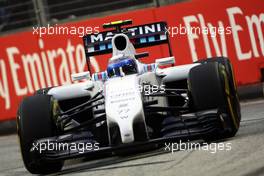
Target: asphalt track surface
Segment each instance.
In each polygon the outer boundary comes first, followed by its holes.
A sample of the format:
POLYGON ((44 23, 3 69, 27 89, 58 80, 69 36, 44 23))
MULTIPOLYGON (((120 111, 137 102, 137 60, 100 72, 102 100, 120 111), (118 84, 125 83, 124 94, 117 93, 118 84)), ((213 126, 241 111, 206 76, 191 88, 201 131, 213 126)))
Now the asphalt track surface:
MULTIPOLYGON (((231 146, 231 150, 219 150, 214 153, 212 149, 208 151, 202 150, 179 151, 172 153, 167 151, 163 148, 159 150, 152 151, 145 153, 123 157, 110 157, 96 160, 80 162, 80 159, 76 160, 67 161, 62 172, 53 175, 70 175, 111 176, 125 176, 123 175, 140 176, 148 175, 151 176, 183 176, 188 175, 197 176, 204 175, 247 176, 264 175, 264 100, 262 99, 241 103, 242 107, 242 119, 241 126, 237 135, 233 138, 220 142, 231 146)), ((14 135, 2 136, 0 138, 0 175, 9 176, 32 175, 27 172, 23 165, 18 145, 17 136, 13 134, 14 135)))

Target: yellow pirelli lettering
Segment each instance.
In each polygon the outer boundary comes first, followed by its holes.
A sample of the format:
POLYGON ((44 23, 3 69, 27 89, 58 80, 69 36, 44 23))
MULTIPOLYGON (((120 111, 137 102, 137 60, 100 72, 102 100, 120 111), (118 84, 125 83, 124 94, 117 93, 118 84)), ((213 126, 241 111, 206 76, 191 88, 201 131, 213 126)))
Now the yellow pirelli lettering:
POLYGON ((224 66, 222 66, 221 69, 221 73, 222 73, 224 77, 225 91, 227 95, 227 99, 229 108, 230 110, 231 116, 234 123, 236 129, 238 129, 238 123, 234 113, 233 109, 229 95, 230 95, 230 92, 229 85, 226 72, 224 68, 224 66))

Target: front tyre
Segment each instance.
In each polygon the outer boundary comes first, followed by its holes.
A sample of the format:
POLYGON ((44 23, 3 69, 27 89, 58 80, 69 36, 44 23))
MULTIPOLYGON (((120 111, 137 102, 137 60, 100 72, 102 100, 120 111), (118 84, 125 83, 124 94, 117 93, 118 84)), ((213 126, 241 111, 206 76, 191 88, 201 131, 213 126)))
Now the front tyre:
POLYGON ((27 170, 33 174, 45 174, 52 173, 60 171, 63 166, 63 162, 59 161, 53 162, 48 162, 35 157, 30 151, 34 141, 43 138, 54 136, 55 132, 55 126, 52 119, 53 115, 52 109, 53 105, 52 97, 47 95, 35 95, 25 98, 21 103, 18 111, 17 120, 17 128, 19 139, 22 157, 25 166, 27 170))
POLYGON ((223 127, 223 131, 212 138, 225 138, 234 136, 237 132, 240 124, 240 119, 241 119, 239 102, 237 97, 235 85, 231 83, 234 79, 228 73, 227 68, 222 63, 216 62, 208 62, 203 64, 202 64, 191 69, 189 75, 189 89, 191 93, 192 98, 195 110, 199 111, 211 109, 218 109, 227 116, 223 119, 225 119, 223 127))
POLYGON ((230 61, 231 60, 226 57, 212 57, 214 58, 210 58, 197 61, 197 63, 200 63, 205 64, 209 62, 216 62, 223 65, 225 69, 228 78, 230 89, 230 95, 233 96, 232 98, 236 107, 238 108, 237 112, 240 114, 238 114, 239 122, 241 119, 241 109, 239 101, 239 98, 237 92, 237 88, 235 80, 235 76, 234 74, 232 65, 230 61))

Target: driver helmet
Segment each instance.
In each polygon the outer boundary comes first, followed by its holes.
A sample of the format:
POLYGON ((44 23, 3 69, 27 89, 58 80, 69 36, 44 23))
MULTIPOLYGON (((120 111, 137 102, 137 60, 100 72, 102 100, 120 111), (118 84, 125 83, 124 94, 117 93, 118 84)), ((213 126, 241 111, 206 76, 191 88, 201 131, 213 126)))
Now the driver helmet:
POLYGON ((107 73, 109 78, 114 77, 124 76, 127 75, 134 74, 138 73, 137 64, 135 59, 128 57, 122 57, 124 58, 117 59, 109 62, 107 69, 107 73))

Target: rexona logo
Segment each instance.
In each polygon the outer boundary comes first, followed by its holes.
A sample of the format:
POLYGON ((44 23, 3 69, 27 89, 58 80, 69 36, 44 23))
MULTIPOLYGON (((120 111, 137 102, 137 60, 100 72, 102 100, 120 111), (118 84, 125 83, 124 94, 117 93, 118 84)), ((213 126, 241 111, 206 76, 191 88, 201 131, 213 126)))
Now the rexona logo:
MULTIPOLYGON (((131 37, 135 36, 154 33, 167 31, 166 30, 166 24, 162 22, 158 23, 146 24, 144 25, 136 26, 129 28, 124 29, 128 31, 129 31, 129 35, 133 36, 131 37)), ((87 35, 87 42, 90 43, 102 42, 107 40, 111 40, 114 34, 114 31, 105 31, 107 32, 102 32, 98 34, 95 34, 87 35)))

